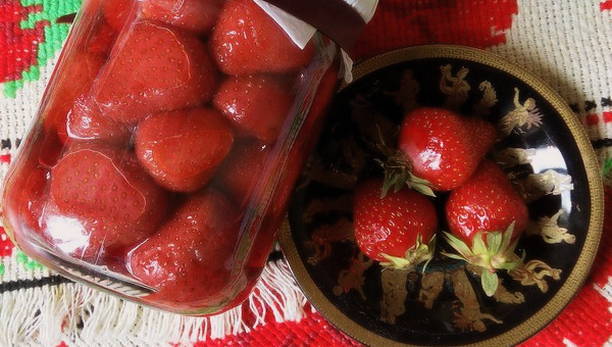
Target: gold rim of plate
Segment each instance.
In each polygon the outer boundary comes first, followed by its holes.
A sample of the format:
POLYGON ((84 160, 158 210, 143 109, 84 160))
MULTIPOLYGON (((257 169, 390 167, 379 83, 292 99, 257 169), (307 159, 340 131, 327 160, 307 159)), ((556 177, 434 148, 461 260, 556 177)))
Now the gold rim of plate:
MULTIPOLYGON (((584 244, 574 267, 560 289, 541 309, 512 329, 490 338, 474 343, 469 346, 500 345, 512 345, 520 342, 535 334, 553 320, 571 300, 582 286, 588 275, 596 255, 603 227, 603 185, 595 152, 583 127, 573 112, 559 94, 539 78, 493 53, 469 47, 450 45, 423 45, 396 50, 369 59, 357 65, 354 69, 354 81, 357 81, 371 73, 391 65, 414 60, 442 58, 467 60, 494 68, 514 76, 531 87, 549 102, 567 126, 576 142, 586 171, 591 206, 588 230, 584 244)), ((409 346, 376 334, 352 320, 337 308, 322 292, 310 276, 298 252, 287 221, 280 230, 279 240, 292 270, 305 294, 320 313, 338 328, 359 341, 371 345, 409 346)))

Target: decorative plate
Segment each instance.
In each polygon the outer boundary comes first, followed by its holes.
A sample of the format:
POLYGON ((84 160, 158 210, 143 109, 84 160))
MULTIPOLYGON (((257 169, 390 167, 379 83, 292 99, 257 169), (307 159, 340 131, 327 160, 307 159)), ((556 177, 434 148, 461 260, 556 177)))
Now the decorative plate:
MULTIPOLYGON (((355 67, 355 81, 342 89, 332 106, 320 140, 293 196, 288 221, 280 236, 281 244, 300 285, 314 306, 337 327, 358 340, 371 345, 406 344, 426 345, 515 344, 536 333, 554 318, 578 291, 588 273, 596 253, 601 232, 603 214, 601 181, 594 152, 579 121, 561 98, 538 78, 488 52, 457 46, 430 45, 403 49, 373 58, 355 67), (379 132, 391 139, 405 112, 417 106, 439 106, 486 118, 497 126, 502 135, 489 156, 500 164, 528 203, 531 222, 517 249, 526 256, 521 266, 509 273, 502 273, 500 286, 493 297, 487 297, 481 289, 478 271, 462 262, 441 256, 439 250, 450 249, 438 236, 438 253, 423 273, 422 267, 414 271, 385 270, 359 252, 353 237, 352 224, 352 191, 357 181, 376 173, 378 168, 368 142, 379 132)), ((444 194, 437 199, 440 209, 444 203, 444 194)))

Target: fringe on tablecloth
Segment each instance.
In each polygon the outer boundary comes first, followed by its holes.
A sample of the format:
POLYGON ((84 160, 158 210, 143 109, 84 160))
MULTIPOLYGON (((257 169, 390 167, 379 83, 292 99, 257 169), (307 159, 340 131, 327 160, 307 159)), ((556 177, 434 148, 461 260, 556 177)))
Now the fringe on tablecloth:
POLYGON ((306 299, 297 286, 289 268, 283 259, 269 262, 254 290, 244 304, 222 314, 205 318, 187 317, 147 308, 72 282, 4 293, 0 307, 0 346, 23 345, 56 345, 62 341, 71 341, 71 346, 109 346, 136 345, 140 346, 165 345, 171 343, 187 343, 223 337, 229 334, 239 334, 265 324, 270 314, 275 322, 300 321, 305 313, 306 299), (245 305, 249 313, 247 320, 243 315, 245 305))

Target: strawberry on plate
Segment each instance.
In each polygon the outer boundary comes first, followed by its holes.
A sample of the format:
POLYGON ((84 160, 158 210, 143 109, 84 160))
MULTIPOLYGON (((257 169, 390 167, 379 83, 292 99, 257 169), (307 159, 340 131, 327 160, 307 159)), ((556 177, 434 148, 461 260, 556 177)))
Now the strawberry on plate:
POLYGON ((289 115, 293 99, 286 86, 271 76, 246 76, 230 78, 223 82, 214 98, 214 104, 232 123, 244 133, 266 143, 274 143, 279 135, 285 120, 289 115))
POLYGON ((144 298, 153 302, 186 309, 217 305, 230 296, 229 289, 232 267, 232 259, 238 239, 239 221, 236 211, 227 198, 218 192, 208 189, 191 196, 156 234, 128 253, 128 267, 133 275, 145 284, 157 289, 156 293, 144 298))
POLYGON ((485 160, 480 165, 474 175, 459 188, 452 192, 446 204, 446 215, 451 233, 445 233, 448 242, 459 254, 446 254, 451 257, 464 260, 469 263, 483 268, 481 279, 486 294, 490 296, 494 294, 498 284, 496 271, 501 269, 509 271, 519 265, 520 259, 514 252, 518 239, 528 224, 528 211, 525 203, 521 197, 514 189, 503 171, 493 162, 485 160))
POLYGON ((215 90, 217 75, 216 71, 204 45, 196 37, 191 34, 156 23, 145 21, 136 23, 120 35, 112 55, 93 86, 94 98, 106 116, 125 123, 135 123, 153 113, 176 110, 199 105, 208 101, 215 90))
POLYGON ((232 130, 225 118, 214 109, 196 109, 161 113, 150 117, 141 122, 138 127, 135 138, 136 153, 140 162, 158 183, 169 190, 181 192, 193 192, 203 187, 212 177, 215 171, 231 150, 234 139, 232 130))
POLYGON ((309 43, 304 50, 295 45, 281 27, 252 0, 228 0, 221 13, 212 35, 211 43, 211 51, 222 71, 227 74, 234 75, 245 75, 257 73, 294 71, 308 64, 314 53, 313 45, 309 43))
POLYGON ((396 192, 390 192, 382 198, 383 182, 379 178, 361 182, 355 190, 353 212, 355 238, 361 251, 372 259, 379 261, 382 265, 398 269, 407 269, 432 259, 435 246, 435 234, 438 224, 435 207, 425 196, 409 189, 404 188, 396 192))
POLYGON ((168 24, 178 28, 195 32, 199 34, 205 34, 214 26, 224 0, 143 0, 141 6, 141 13, 143 18, 168 24))
POLYGON ((219 184, 222 189, 230 193, 235 202, 242 203, 247 199, 253 191, 257 182, 261 179, 261 173, 270 152, 270 147, 256 142, 237 144, 219 172, 219 176, 220 180, 219 184))
POLYGON ((437 108, 424 107, 413 110, 406 115, 401 126, 398 142, 399 153, 390 153, 390 162, 385 164, 388 185, 397 189, 406 184, 429 195, 434 194, 431 190, 444 191, 452 190, 460 186, 469 179, 476 169, 481 160, 493 144, 496 138, 496 132, 493 125, 481 119, 463 117, 453 111, 437 108))
POLYGON ((49 191, 49 202, 45 210, 45 228, 49 238, 61 249, 72 255, 90 261, 97 259, 105 253, 106 249, 135 245, 153 232, 164 217, 167 201, 166 193, 155 184, 139 165, 132 153, 101 144, 78 143, 70 147, 68 151, 52 170, 49 191))

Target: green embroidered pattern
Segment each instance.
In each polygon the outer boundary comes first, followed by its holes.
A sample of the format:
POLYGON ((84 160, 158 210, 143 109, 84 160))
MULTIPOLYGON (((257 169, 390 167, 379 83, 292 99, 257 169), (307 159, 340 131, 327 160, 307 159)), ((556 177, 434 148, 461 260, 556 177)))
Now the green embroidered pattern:
POLYGON ((78 11, 81 5, 81 0, 65 0, 61 1, 53 0, 19 0, 24 7, 39 6, 41 11, 31 13, 19 24, 22 29, 34 29, 38 23, 44 23, 44 33, 38 46, 35 64, 22 71, 20 79, 9 81, 4 84, 4 96, 15 98, 17 91, 23 87, 25 82, 34 81, 40 79, 40 68, 46 65, 50 59, 54 58, 56 54, 61 48, 66 37, 69 31, 70 25, 65 23, 57 23, 57 19, 61 17, 78 11))
POLYGON ((41 264, 35 261, 30 258, 24 253, 22 251, 18 251, 17 254, 16 259, 18 263, 22 264, 22 266, 27 270, 33 271, 32 270, 42 269, 43 267, 41 264))

